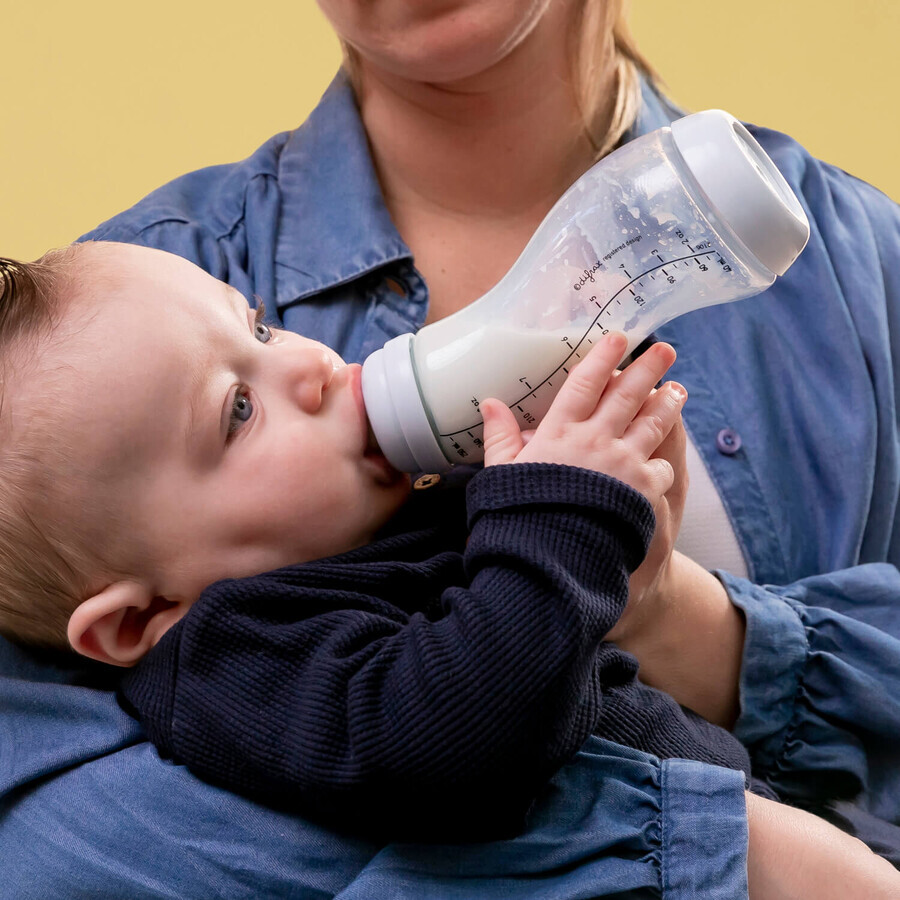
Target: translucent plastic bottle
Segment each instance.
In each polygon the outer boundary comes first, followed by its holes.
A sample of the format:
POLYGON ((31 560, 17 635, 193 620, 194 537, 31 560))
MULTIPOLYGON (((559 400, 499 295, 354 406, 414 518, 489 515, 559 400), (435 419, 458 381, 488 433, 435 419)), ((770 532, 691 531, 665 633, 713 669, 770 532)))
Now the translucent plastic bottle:
POLYGON ((373 431, 388 460, 400 470, 437 472, 459 462, 476 462, 482 458, 480 399, 496 396, 512 408, 524 428, 537 425, 569 372, 597 338, 613 329, 627 333, 629 351, 654 330, 675 317, 698 308, 752 296, 765 289, 792 264, 808 239, 809 225, 800 204, 768 156, 744 127, 728 113, 712 110, 692 115, 629 143, 597 163, 567 191, 548 214, 512 268, 491 291, 454 315, 389 342, 365 361, 362 376, 363 394, 373 431))

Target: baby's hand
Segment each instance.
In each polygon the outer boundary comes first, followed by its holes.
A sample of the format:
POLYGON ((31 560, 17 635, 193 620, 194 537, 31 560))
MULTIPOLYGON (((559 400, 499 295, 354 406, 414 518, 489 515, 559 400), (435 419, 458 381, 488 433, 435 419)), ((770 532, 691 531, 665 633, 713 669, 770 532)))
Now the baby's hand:
POLYGON ((668 344, 657 342, 621 373, 615 369, 627 346, 625 336, 617 333, 602 338, 571 373, 535 432, 526 443, 513 413, 497 399, 484 400, 480 407, 484 420, 485 466, 522 462, 545 462, 580 466, 611 475, 638 490, 655 506, 673 483, 673 469, 668 460, 653 456, 679 419, 686 394, 681 386, 671 382, 654 392, 654 387, 675 360, 675 350, 668 344))

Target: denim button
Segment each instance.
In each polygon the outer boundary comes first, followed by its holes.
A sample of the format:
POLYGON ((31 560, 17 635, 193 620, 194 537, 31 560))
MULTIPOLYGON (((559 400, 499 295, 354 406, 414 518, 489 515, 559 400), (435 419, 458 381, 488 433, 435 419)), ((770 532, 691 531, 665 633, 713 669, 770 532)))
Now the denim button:
POLYGON ((739 451, 742 444, 742 440, 739 434, 731 428, 724 428, 718 432, 716 439, 716 445, 719 452, 725 455, 733 455, 739 451))

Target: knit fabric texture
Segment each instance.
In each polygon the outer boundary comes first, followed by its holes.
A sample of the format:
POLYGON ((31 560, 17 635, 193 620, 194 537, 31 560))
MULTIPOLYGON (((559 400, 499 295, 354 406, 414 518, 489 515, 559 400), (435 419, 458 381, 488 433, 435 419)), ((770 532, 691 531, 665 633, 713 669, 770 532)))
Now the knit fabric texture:
POLYGON ((734 738, 637 680, 637 660, 603 638, 626 608, 629 573, 641 563, 653 532, 653 511, 644 497, 615 479, 579 468, 541 464, 493 466, 476 474, 467 487, 467 524, 458 497, 417 497, 398 530, 347 554, 213 585, 122 683, 123 703, 141 721, 160 752, 201 777, 265 803, 298 811, 382 839, 457 840, 504 836, 519 828, 537 793, 592 733, 664 757, 693 758, 750 772, 746 751, 734 738))

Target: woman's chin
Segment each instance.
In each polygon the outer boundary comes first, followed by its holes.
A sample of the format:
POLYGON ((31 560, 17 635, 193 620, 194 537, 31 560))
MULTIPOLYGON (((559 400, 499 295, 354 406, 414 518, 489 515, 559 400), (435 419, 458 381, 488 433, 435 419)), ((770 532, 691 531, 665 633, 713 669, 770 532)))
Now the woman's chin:
POLYGON ((386 75, 409 81, 464 89, 467 82, 475 80, 489 72, 506 58, 532 30, 542 12, 532 1, 499 0, 493 2, 480 1, 470 8, 461 3, 462 8, 439 15, 423 16, 394 31, 388 43, 355 44, 355 48, 364 67, 371 67, 386 75))

